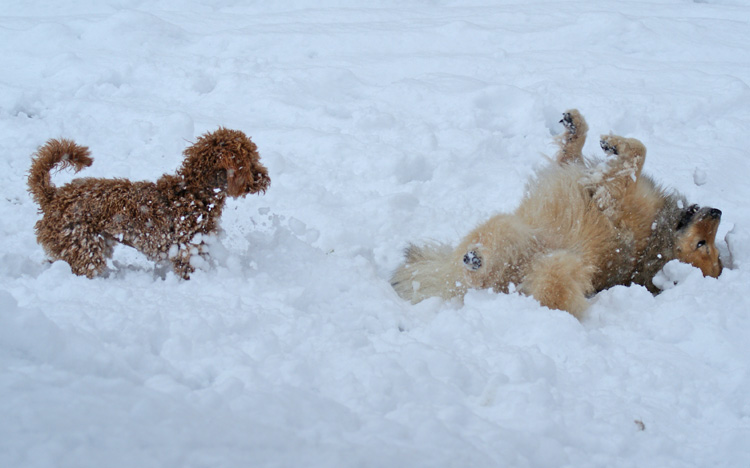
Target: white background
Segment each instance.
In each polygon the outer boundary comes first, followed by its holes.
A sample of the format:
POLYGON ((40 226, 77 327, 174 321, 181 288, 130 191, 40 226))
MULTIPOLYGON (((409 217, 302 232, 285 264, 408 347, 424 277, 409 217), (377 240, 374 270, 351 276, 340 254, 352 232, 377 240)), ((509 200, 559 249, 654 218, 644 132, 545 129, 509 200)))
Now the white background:
MULTIPOLYGON (((750 466, 750 231, 748 140, 750 125, 750 7, 744 0, 578 1, 192 1, 85 0, 5 2, 0 17, 0 467, 665 467, 750 466), (724 214, 717 241, 727 267, 719 279, 705 278, 694 268, 670 263, 663 275, 676 286, 653 298, 643 287, 615 287, 594 297, 584 322, 520 296, 471 291, 463 304, 429 300, 412 307, 398 298, 387 281, 409 241, 455 242, 494 212, 513 210, 523 194, 525 181, 552 153, 562 110, 577 106, 589 121, 592 137, 583 152, 599 155, 597 135, 611 132, 643 140, 649 151, 644 170, 697 203, 720 208, 724 214), (273 181, 267 194, 228 202, 221 224, 224 231, 212 250, 215 265, 186 281, 155 275, 152 264, 130 249, 118 247, 110 276, 91 280, 73 275, 65 262, 48 263, 32 232, 38 210, 25 189, 31 154, 50 137, 69 137, 91 148, 95 163, 79 175, 154 180, 180 166, 182 150, 200 135, 221 126, 244 130, 256 142, 273 181)), ((62 185, 74 176, 59 172, 53 180, 62 185)))

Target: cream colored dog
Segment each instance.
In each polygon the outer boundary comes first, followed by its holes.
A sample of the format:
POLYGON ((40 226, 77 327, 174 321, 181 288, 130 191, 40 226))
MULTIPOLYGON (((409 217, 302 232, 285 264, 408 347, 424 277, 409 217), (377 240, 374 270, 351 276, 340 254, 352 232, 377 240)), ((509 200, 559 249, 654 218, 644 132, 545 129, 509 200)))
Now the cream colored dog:
POLYGON ((697 266, 707 276, 717 277, 722 272, 722 265, 714 242, 721 215, 718 209, 688 204, 683 196, 662 188, 641 172, 647 150, 640 141, 613 135, 601 136, 601 147, 609 157, 600 161, 586 161, 581 153, 589 127, 577 109, 563 113, 564 133, 558 138, 559 150, 554 163, 542 170, 528 183, 527 192, 514 214, 497 214, 467 235, 456 248, 444 245, 408 246, 404 262, 394 273, 391 283, 400 296, 415 303, 433 295, 444 298, 461 297, 471 288, 508 292, 511 284, 548 307, 567 311, 580 319, 592 294, 615 285, 641 284, 654 293, 659 292, 651 280, 665 263, 674 259, 697 266))

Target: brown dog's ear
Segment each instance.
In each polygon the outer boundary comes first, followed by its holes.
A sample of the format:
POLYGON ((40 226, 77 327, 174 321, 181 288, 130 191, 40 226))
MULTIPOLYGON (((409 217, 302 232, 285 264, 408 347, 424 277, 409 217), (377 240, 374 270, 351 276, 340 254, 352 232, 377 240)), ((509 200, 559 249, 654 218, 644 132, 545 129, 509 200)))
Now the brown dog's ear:
POLYGON ((232 151, 227 151, 222 151, 221 159, 222 165, 226 171, 227 185, 227 195, 234 198, 246 195, 244 188, 245 186, 244 175, 241 165, 238 161, 237 155, 232 151))

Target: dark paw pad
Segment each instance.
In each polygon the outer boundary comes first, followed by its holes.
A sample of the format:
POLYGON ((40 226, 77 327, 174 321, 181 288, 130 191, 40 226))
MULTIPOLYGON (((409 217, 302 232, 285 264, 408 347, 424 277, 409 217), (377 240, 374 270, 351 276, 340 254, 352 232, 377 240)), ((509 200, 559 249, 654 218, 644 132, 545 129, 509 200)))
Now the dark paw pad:
POLYGON ((577 129, 572 117, 569 112, 563 112, 563 118, 559 122, 566 128, 567 132, 573 135, 576 134, 577 129))
POLYGON ((482 265, 482 260, 480 256, 474 251, 470 251, 463 256, 463 262, 467 269, 474 271, 479 269, 482 265))
POLYGON ((613 155, 617 155, 618 153, 616 147, 610 144, 607 140, 603 139, 599 141, 601 147, 605 153, 613 155))

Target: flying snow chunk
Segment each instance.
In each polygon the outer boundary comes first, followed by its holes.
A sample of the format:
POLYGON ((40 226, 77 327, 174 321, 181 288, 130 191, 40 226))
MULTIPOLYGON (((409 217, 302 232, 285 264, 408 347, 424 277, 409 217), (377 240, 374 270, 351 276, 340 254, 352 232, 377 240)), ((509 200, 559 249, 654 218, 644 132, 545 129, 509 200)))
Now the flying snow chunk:
POLYGON ((691 265, 674 260, 672 260, 664 265, 663 269, 656 274, 653 279, 653 284, 663 291, 673 288, 685 280, 691 275, 695 275, 698 270, 691 265))
POLYGON ((707 174, 704 169, 696 168, 693 175, 695 185, 701 186, 704 185, 707 181, 707 174))

